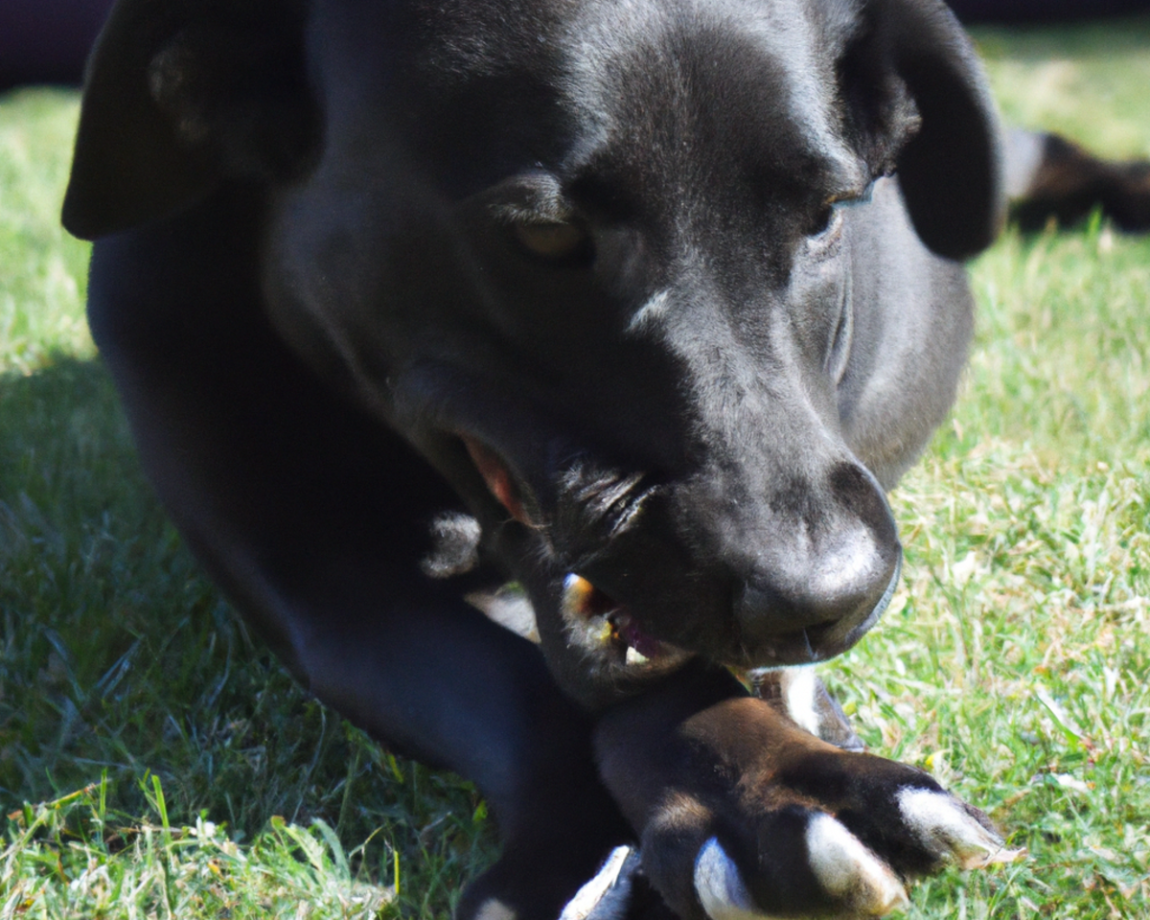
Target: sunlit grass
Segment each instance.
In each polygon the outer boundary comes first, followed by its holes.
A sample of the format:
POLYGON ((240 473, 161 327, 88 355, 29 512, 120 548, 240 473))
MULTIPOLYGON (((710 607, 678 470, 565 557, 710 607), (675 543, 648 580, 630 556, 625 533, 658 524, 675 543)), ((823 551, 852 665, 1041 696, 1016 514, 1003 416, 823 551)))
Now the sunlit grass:
POLYGON ((74 94, 40 91, 10 95, 0 109, 0 255, 0 372, 13 369, 26 373, 42 365, 53 350, 88 358, 94 353, 83 316, 88 246, 68 236, 59 223, 59 210, 78 108, 74 94))

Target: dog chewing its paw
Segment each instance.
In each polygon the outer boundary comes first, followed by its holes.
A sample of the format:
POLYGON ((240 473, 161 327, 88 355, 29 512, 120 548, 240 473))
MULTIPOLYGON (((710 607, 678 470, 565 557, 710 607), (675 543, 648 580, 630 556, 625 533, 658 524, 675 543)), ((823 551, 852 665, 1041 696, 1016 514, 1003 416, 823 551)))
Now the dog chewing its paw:
POLYGON ((970 43, 941 0, 231 0, 118 0, 90 61, 63 221, 73 233, 94 240, 88 293, 91 329, 122 398, 146 472, 190 548, 295 676, 321 700, 391 748, 472 779, 498 819, 503 855, 460 893, 457 920, 614 920, 658 914, 686 920, 880 915, 905 902, 904 882, 950 863, 980 867, 1010 857, 988 819, 914 768, 865 753, 844 715, 809 668, 852 648, 881 616, 898 582, 903 552, 887 493, 915 460, 953 403, 974 322, 962 261, 989 246, 1004 217, 1000 133, 984 76, 970 43))

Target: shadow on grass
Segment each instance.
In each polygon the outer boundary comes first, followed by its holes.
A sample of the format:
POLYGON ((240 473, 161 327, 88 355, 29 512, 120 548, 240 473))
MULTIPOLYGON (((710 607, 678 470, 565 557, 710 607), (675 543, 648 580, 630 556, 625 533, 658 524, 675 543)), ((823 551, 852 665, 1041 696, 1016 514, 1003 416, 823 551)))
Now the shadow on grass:
POLYGON ((233 614, 185 550, 141 474, 110 380, 99 363, 58 358, 33 376, 0 375, 0 787, 0 805, 8 814, 24 803, 56 798, 107 776, 108 808, 130 822, 149 811, 143 779, 149 772, 161 776, 172 824, 194 824, 197 814, 227 824, 232 836, 248 840, 275 815, 303 824, 320 817, 353 847, 379 829, 379 856, 396 849, 437 877, 444 898, 491 853, 492 835, 473 786, 392 757, 304 693, 233 614))

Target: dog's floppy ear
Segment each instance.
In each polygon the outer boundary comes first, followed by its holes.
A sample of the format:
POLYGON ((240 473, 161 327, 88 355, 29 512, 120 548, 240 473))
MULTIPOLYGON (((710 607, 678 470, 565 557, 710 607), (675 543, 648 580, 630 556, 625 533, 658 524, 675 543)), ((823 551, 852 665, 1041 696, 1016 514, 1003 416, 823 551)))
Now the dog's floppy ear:
POLYGON ((999 124, 983 71, 971 43, 951 12, 940 0, 864 0, 863 27, 840 61, 840 76, 849 125, 866 159, 877 169, 896 167, 904 197, 918 236, 936 253, 955 259, 972 256, 990 244, 1000 228, 1005 214, 999 124))
POLYGON ((64 227, 79 237, 93 239, 173 213, 198 201, 226 178, 279 181, 302 169, 317 146, 318 120, 307 90, 303 54, 303 3, 298 0, 120 0, 112 11, 89 62, 71 177, 63 208, 64 227))

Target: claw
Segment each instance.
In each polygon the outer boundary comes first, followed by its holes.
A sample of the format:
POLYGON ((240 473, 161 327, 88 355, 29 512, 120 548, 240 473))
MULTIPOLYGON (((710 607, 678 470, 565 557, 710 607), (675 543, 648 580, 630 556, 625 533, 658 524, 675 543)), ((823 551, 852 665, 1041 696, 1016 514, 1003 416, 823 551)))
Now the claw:
POLYGON ((981 868, 991 864, 1012 862, 1024 854, 1024 850, 1010 850, 1005 848, 1003 839, 995 832, 976 819, 951 795, 921 788, 907 787, 898 792, 899 807, 905 822, 916 834, 922 843, 940 859, 954 860, 963 869, 981 868))
POLYGON ((827 814, 817 814, 809 822, 806 837, 811 870, 825 890, 858 914, 865 917, 881 917, 897 909, 905 908, 909 902, 903 886, 895 874, 839 821, 827 814))

